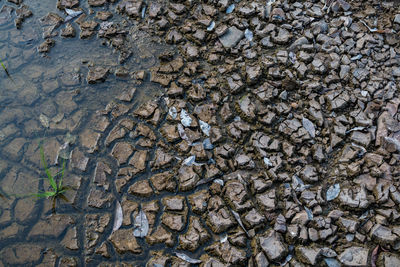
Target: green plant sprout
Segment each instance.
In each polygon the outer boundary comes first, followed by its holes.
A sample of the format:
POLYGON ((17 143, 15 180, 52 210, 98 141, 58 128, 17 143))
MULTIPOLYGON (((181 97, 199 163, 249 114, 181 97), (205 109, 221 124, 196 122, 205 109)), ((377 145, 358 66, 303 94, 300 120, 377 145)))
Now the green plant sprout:
POLYGON ((2 67, 6 73, 9 78, 11 79, 11 77, 9 73, 2 60, 0 58, 0 63, 2 67))
POLYGON ((65 161, 64 159, 63 164, 61 170, 54 175, 52 175, 47 165, 42 145, 40 145, 40 152, 41 160, 44 166, 45 172, 47 177, 43 179, 47 179, 50 185, 52 190, 48 191, 41 192, 33 194, 32 195, 37 197, 40 198, 51 198, 53 201, 53 210, 55 210, 55 205, 57 197, 58 198, 60 198, 67 202, 69 202, 67 198, 63 194, 70 188, 68 187, 63 185, 63 180, 65 172, 65 161))

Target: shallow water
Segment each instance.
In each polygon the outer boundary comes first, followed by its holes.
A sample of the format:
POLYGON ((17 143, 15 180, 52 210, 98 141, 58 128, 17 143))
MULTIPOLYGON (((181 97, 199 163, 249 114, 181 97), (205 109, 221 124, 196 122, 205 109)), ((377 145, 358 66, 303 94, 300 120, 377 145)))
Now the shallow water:
MULTIPOLYGON (((6 73, 0 68, 0 194, 6 196, 0 199, 0 250, 20 244, 26 240, 44 248, 55 248, 57 255, 68 255, 77 257, 79 267, 83 264, 82 224, 84 217, 82 206, 85 201, 84 196, 79 196, 75 206, 61 204, 57 205, 57 213, 73 214, 77 225, 79 249, 64 249, 59 243, 68 233, 39 233, 35 235, 29 235, 37 221, 51 213, 51 201, 24 196, 37 192, 46 187, 45 181, 38 178, 44 175, 39 156, 38 143, 42 140, 48 164, 53 164, 59 148, 69 136, 78 137, 86 128, 86 124, 95 111, 103 109, 115 96, 128 89, 135 87, 136 91, 132 105, 153 98, 161 93, 161 87, 148 81, 138 84, 130 78, 118 78, 113 73, 118 66, 118 53, 114 53, 112 48, 106 46, 96 37, 86 40, 79 39, 79 31, 76 23, 72 23, 77 31, 76 38, 67 38, 55 37, 56 44, 47 55, 40 55, 35 48, 43 41, 42 35, 43 29, 38 20, 49 12, 54 12, 64 17, 66 16, 56 8, 56 0, 42 0, 40 1, 25 1, 34 15, 23 22, 22 29, 17 30, 14 24, 15 15, 0 26, 0 57, 7 68, 11 78, 7 77, 6 73), (97 66, 108 67, 111 71, 104 83, 89 85, 86 81, 88 64, 97 66)), ((145 70, 158 64, 158 54, 166 48, 155 43, 143 34, 133 44, 133 55, 123 66, 129 71, 145 70)), ((77 174, 70 174, 68 184, 80 181, 82 192, 87 186, 94 167, 93 163, 88 165, 88 171, 77 174)), ((44 262, 53 252, 41 254, 35 262, 44 262)), ((1 1, 0 8, 5 5, 16 7, 10 3, 1 1)), ((35 248, 30 247, 26 250, 35 253, 35 248)), ((81 3, 82 9, 87 10, 86 4, 81 3)), ((53 174, 57 168, 52 168, 53 174)))

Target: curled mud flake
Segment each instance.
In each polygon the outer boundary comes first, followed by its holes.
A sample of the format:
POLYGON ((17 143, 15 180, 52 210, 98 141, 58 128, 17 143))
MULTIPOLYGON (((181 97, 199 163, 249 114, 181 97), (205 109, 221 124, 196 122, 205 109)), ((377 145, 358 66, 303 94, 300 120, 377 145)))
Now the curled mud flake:
POLYGON ((252 41, 254 36, 252 31, 251 31, 248 29, 246 29, 244 33, 245 38, 250 42, 252 41))
POLYGON ((364 24, 365 28, 366 26, 368 30, 373 33, 373 32, 377 32, 379 30, 376 28, 372 28, 367 25, 367 23, 366 23, 362 20, 359 21, 364 24))
POLYGON ((215 27, 215 23, 216 22, 212 21, 211 22, 207 28, 207 31, 212 31, 215 27))
POLYGON ((226 14, 228 14, 232 13, 235 8, 235 4, 232 4, 228 6, 226 10, 226 14))
POLYGON ((360 126, 356 127, 355 127, 347 131, 346 130, 346 134, 347 134, 353 131, 361 131, 365 129, 366 129, 366 127, 360 126))
POLYGON ((224 181, 221 179, 215 179, 213 182, 220 184, 223 188, 224 185, 224 181))
POLYGON ((210 134, 211 126, 207 123, 201 120, 199 120, 200 126, 201 129, 203 133, 207 136, 211 135, 210 134))
POLYGON ((177 116, 177 111, 175 107, 171 107, 168 112, 171 117, 171 118, 175 120, 177 116))
POLYGON ((195 162, 195 156, 191 156, 187 158, 183 161, 183 165, 190 166, 192 166, 195 162))
POLYGON ((362 56, 363 55, 359 54, 357 55, 353 57, 352 56, 350 60, 354 61, 358 60, 362 58, 362 56))
POLYGON ((264 164, 268 167, 272 167, 273 165, 270 159, 266 157, 264 157, 263 162, 264 160, 264 164))
POLYGON ((207 138, 203 141, 203 145, 204 149, 208 150, 212 150, 214 147, 211 142, 209 138, 207 138))
POLYGON ((141 18, 144 19, 145 17, 146 9, 146 5, 144 5, 141 11, 141 18))
POLYGON ((139 237, 142 238, 146 236, 147 236, 149 229, 149 223, 146 214, 145 214, 142 209, 137 216, 136 216, 134 224, 134 229, 133 233, 135 237, 139 237))
POLYGON ((242 222, 239 214, 233 210, 231 210, 231 211, 234 216, 236 220, 239 224, 246 234, 248 237, 249 235, 249 234, 244 226, 242 222))
POLYGON ((280 265, 280 266, 284 266, 294 257, 292 256, 294 255, 290 254, 288 255, 287 255, 285 259, 280 265))
POLYGON ((183 124, 178 124, 178 132, 180 136, 183 140, 185 140, 189 142, 189 140, 188 136, 187 136, 185 131, 182 125, 183 124))
POLYGON ((69 146, 70 148, 69 142, 65 142, 64 144, 60 146, 55 160, 54 164, 59 164, 59 158, 65 160, 69 159, 70 151, 69 146))
POLYGON ((202 263, 202 260, 194 259, 190 257, 183 253, 179 253, 177 252, 175 253, 177 257, 183 260, 192 264, 197 264, 202 263))
POLYGON ((296 191, 301 192, 310 187, 310 185, 305 185, 303 181, 296 175, 293 175, 292 180, 292 189, 296 191))
POLYGON ((304 127, 312 138, 315 138, 315 127, 313 123, 308 119, 304 117, 303 116, 302 123, 303 127, 304 127))
POLYGON ((309 220, 313 220, 313 214, 311 210, 309 208, 305 207, 304 208, 307 214, 309 220))
POLYGON ((190 126, 192 122, 192 118, 189 115, 185 109, 182 109, 180 114, 181 122, 183 126, 188 127, 190 126))
POLYGON ((295 64, 296 60, 296 54, 291 51, 289 53, 289 59, 292 64, 295 64))
POLYGON ((337 182, 337 184, 335 184, 329 187, 326 193, 326 200, 329 201, 333 200, 334 199, 339 195, 340 191, 340 186, 337 182))
POLYGON ((220 241, 221 243, 225 243, 227 240, 228 239, 228 235, 226 233, 222 235, 221 236, 220 241))
POLYGON ((114 222, 113 228, 113 232, 117 230, 121 227, 123 220, 123 213, 121 205, 118 200, 117 202, 116 200, 116 206, 114 222))
POLYGON ((82 14, 83 12, 80 10, 76 10, 78 11, 70 9, 65 9, 65 12, 69 15, 65 18, 64 23, 65 23, 82 14))

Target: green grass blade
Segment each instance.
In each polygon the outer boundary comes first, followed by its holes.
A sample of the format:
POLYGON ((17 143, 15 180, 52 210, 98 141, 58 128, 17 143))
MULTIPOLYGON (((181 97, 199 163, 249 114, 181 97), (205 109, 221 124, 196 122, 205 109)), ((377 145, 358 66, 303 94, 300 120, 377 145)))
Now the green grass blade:
POLYGON ((7 75, 7 76, 11 78, 10 74, 9 73, 2 60, 0 58, 0 63, 7 75))
POLYGON ((61 172, 61 175, 58 188, 60 189, 62 188, 62 184, 64 175, 65 167, 65 160, 64 158, 61 172))
POLYGON ((62 189, 62 190, 58 192, 58 194, 62 194, 66 192, 66 189, 62 189))
POLYGON ((41 157, 44 167, 46 174, 48 178, 50 184, 52 188, 56 191, 57 191, 57 185, 47 166, 44 153, 43 147, 44 146, 40 145, 40 151, 41 157))

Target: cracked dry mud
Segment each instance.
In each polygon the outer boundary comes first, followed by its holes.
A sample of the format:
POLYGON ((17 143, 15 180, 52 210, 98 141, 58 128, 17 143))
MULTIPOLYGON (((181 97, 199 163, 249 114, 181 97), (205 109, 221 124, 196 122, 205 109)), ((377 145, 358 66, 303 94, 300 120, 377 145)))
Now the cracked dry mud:
MULTIPOLYGON (((131 74, 134 80, 148 79, 163 86, 164 96, 137 104, 134 100, 138 90, 134 88, 122 92, 104 109, 91 114, 70 155, 70 170, 80 174, 72 183, 78 191, 72 196, 75 202, 84 201, 81 214, 71 211, 41 219, 27 233, 31 241, 1 249, 1 258, 4 265, 58 262, 63 266, 95 265, 106 266, 252 266, 400 266, 400 152, 399 81, 400 69, 400 15, 397 2, 363 1, 332 1, 328 11, 320 1, 254 1, 169 1, 165 2, 132 0, 112 1, 95 0, 87 2, 92 8, 105 6, 117 11, 142 26, 148 33, 160 36, 169 44, 175 45, 177 52, 160 55, 161 65, 131 74), (133 236, 135 221, 142 210, 147 217, 149 232, 142 238, 133 236), (38 240, 46 235, 62 239, 59 249, 64 249, 65 256, 55 248, 43 248, 38 240), (113 231, 118 201, 121 205, 123 218, 119 228, 113 231)), ((121 53, 121 63, 129 53, 125 33, 102 24, 98 36, 107 40, 121 53)), ((19 221, 0 231, 0 237, 10 238, 25 228, 21 215, 19 221)), ((86 81, 93 83, 105 80, 108 69, 97 67, 90 70, 86 81)), ((98 24, 79 20, 82 39, 95 35, 98 24)), ((17 155, 23 144, 16 138, 5 148, 11 156, 17 155)), ((9 221, 10 211, 30 204, 21 202, 2 211, 0 222, 9 221)), ((8 179, 21 183, 18 173, 8 172, 8 179)), ((60 6, 76 7, 75 1, 58 1, 60 6)))

